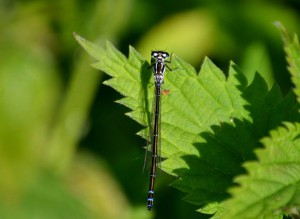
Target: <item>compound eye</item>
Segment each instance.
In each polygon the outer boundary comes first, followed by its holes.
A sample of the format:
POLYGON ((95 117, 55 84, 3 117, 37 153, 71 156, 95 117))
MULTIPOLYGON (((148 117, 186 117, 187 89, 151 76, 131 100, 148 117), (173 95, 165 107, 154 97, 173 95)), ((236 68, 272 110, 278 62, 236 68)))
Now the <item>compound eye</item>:
POLYGON ((157 56, 158 58, 158 53, 156 52, 152 52, 152 57, 156 58, 157 56))
POLYGON ((166 52, 165 52, 163 53, 162 54, 163 58, 168 58, 169 56, 170 55, 166 52))

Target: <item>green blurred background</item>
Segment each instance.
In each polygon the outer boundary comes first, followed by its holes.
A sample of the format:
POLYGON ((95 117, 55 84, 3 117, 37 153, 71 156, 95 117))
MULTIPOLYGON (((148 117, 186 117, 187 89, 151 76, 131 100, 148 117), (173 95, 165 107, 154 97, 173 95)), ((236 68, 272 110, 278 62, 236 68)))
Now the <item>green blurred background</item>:
POLYGON ((208 56, 226 73, 231 59, 242 68, 250 83, 257 69, 271 87, 276 80, 285 94, 289 91, 291 84, 286 65, 282 44, 278 31, 272 23, 279 20, 292 32, 300 33, 300 0, 187 0, 183 1, 141 0, 53 0, 0 0, 0 169, 0 218, 16 219, 105 218, 103 219, 127 218, 209 218, 194 211, 200 206, 194 206, 182 201, 184 194, 167 185, 175 179, 162 173, 156 184, 156 196, 154 209, 150 213, 146 209, 146 198, 148 186, 148 176, 142 174, 145 140, 135 135, 142 127, 123 114, 129 109, 113 102, 121 98, 120 94, 100 83, 109 77, 89 66, 94 62, 79 46, 72 35, 73 31, 93 42, 103 46, 108 39, 127 56, 129 44, 133 46, 150 61, 150 51, 154 49, 166 50, 179 56, 192 64, 198 71, 204 56, 208 56))

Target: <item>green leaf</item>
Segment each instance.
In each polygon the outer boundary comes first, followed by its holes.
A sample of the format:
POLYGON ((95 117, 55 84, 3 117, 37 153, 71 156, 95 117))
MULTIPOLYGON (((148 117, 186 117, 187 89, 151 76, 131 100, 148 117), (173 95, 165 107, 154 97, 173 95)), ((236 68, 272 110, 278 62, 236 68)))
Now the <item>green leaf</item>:
POLYGON ((226 206, 231 206, 226 214, 222 218, 228 218, 232 219, 237 218, 272 218, 279 217, 282 213, 291 211, 295 207, 299 207, 300 201, 299 185, 300 177, 300 140, 299 142, 300 127, 300 123, 285 123, 285 127, 280 127, 270 132, 270 137, 266 137, 261 140, 265 148, 256 150, 256 154, 258 158, 258 162, 247 162, 245 166, 248 172, 248 176, 241 176, 236 178, 236 182, 241 186, 231 189, 230 192, 233 198, 226 202, 226 206))
POLYGON ((292 37, 290 34, 289 34, 280 22, 276 22, 275 24, 278 28, 280 31, 282 38, 284 42, 284 47, 286 54, 286 58, 289 65, 288 69, 292 77, 292 80, 295 86, 294 91, 297 96, 298 102, 300 102, 300 49, 298 37, 295 33, 292 37))
MULTIPOLYGON (((231 63, 228 77, 206 57, 198 75, 195 69, 177 56, 173 55, 171 64, 172 72, 167 71, 164 85, 171 93, 162 97, 161 126, 162 124, 161 151, 162 157, 166 158, 162 164, 162 170, 178 178, 171 184, 176 188, 187 193, 185 200, 202 207, 199 211, 208 214, 216 213, 215 218, 226 210, 222 202, 230 196, 227 190, 234 185, 233 179, 237 176, 246 172, 242 165, 245 161, 256 160, 254 149, 263 147, 259 140, 268 133, 271 128, 275 128, 284 121, 299 121, 298 111, 299 107, 295 100, 295 96, 291 94, 282 100, 281 89, 275 84, 270 91, 264 79, 257 74, 249 87, 243 73, 235 64, 231 63)), ((126 114, 146 128, 150 123, 154 85, 151 70, 148 69, 149 65, 141 55, 130 46, 128 59, 108 42, 106 49, 100 49, 98 55, 96 47, 92 43, 77 37, 84 48, 99 61, 92 65, 113 77, 104 82, 118 91, 126 97, 118 101, 132 110, 126 114)), ((142 137, 146 138, 148 132, 147 128, 139 133, 142 137)))
POLYGON ((74 32, 73 34, 75 38, 78 42, 89 54, 90 55, 96 59, 101 59, 101 58, 104 53, 103 49, 95 44, 92 43, 86 40, 80 36, 76 33, 74 32))

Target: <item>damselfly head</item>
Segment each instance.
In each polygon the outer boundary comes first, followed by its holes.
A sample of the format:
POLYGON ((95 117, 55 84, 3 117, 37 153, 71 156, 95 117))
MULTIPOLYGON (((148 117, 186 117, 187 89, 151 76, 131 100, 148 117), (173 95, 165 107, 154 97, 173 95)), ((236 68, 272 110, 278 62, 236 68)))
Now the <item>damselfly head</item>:
POLYGON ((151 56, 153 57, 151 58, 158 59, 165 59, 169 57, 169 53, 164 51, 152 51, 151 56))

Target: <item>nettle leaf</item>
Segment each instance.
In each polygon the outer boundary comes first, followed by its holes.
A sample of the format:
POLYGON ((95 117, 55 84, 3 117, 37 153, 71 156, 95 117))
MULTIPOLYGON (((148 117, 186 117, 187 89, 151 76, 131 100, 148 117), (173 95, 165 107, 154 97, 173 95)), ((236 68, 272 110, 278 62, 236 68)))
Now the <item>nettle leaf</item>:
MULTIPOLYGON (((257 74, 249 87, 243 74, 235 64, 231 63, 228 77, 206 57, 198 75, 194 68, 173 54, 170 66, 174 71, 167 71, 164 86, 171 93, 162 97, 161 129, 162 133, 161 142, 161 154, 164 159, 161 166, 163 170, 177 178, 171 185, 186 193, 185 200, 200 207, 199 211, 206 214, 214 214, 213 218, 217 218, 230 207, 236 208, 223 203, 231 195, 227 192, 230 187, 237 185, 233 180, 237 176, 247 173, 242 164, 246 161, 257 160, 253 150, 264 147, 259 140, 268 134, 269 130, 278 126, 284 121, 300 121, 298 113, 299 107, 295 98, 292 93, 283 98, 279 87, 275 84, 270 91, 264 80, 257 74)), ((104 82, 118 91, 126 97, 118 101, 132 110, 126 114, 145 127, 150 124, 154 86, 152 70, 148 69, 149 63, 133 48, 129 47, 129 57, 127 58, 107 42, 106 49, 100 48, 75 34, 77 40, 89 54, 98 60, 93 66, 109 74, 112 78, 104 82)), ((146 128, 139 133, 144 139, 150 131, 146 128)))
POLYGON ((234 198, 226 202, 226 206, 236 206, 230 207, 228 211, 222 218, 228 218, 232 219, 237 218, 278 218, 284 213, 291 215, 295 213, 299 214, 300 194, 300 137, 300 123, 285 123, 285 126, 278 127, 276 130, 271 131, 270 136, 262 139, 262 142, 265 148, 256 150, 256 154, 258 158, 259 162, 247 162, 245 166, 248 172, 248 176, 239 176, 235 181, 241 185, 237 188, 233 188, 230 192, 234 198))
POLYGON ((292 37, 290 34, 289 34, 280 22, 276 22, 275 25, 277 26, 281 33, 282 38, 284 42, 284 47, 286 54, 286 58, 289 65, 288 69, 292 77, 292 80, 295 86, 294 91, 297 96, 298 102, 300 102, 300 47, 298 37, 295 33, 292 37))

